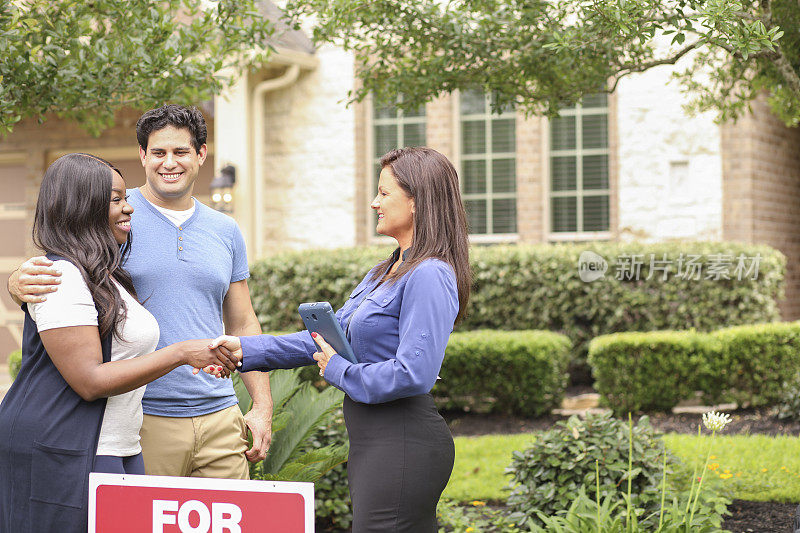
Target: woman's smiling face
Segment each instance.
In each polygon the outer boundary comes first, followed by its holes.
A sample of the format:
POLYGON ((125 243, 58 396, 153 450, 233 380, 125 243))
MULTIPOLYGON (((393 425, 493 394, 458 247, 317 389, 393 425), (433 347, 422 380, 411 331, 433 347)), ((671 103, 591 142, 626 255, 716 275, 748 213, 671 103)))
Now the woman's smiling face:
POLYGON ((408 196, 398 183, 391 171, 390 167, 386 166, 381 171, 379 179, 377 194, 370 206, 376 210, 378 218, 376 229, 377 233, 395 238, 404 249, 410 245, 413 238, 413 230, 414 200, 408 196))
POLYGON ((135 209, 127 203, 126 188, 125 183, 121 175, 112 170, 112 189, 110 201, 109 216, 109 222, 112 233, 118 244, 122 245, 126 243, 131 229, 130 223, 132 214, 135 209))

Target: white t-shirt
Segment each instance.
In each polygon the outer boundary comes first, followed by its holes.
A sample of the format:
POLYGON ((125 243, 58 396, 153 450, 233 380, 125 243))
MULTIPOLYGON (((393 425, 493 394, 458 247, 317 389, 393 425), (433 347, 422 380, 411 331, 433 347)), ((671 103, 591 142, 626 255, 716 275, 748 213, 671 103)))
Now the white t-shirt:
MULTIPOLYGON (((98 324, 98 316, 91 294, 78 269, 70 261, 58 260, 54 265, 62 271, 61 284, 56 292, 48 294, 45 302, 28 305, 28 311, 35 322, 39 332, 55 328, 98 324)), ((142 386, 135 390, 108 398, 98 444, 97 455, 107 455, 124 457, 139 454, 141 450, 139 434, 142 422, 142 411, 141 400, 146 387, 142 386)), ((127 312, 119 326, 120 335, 112 338, 111 361, 131 358, 155 351, 159 337, 159 329, 155 318, 128 293, 122 286, 114 282, 127 307, 127 312)))
POLYGON ((161 207, 150 202, 152 206, 160 212, 174 224, 180 226, 193 215, 196 208, 193 200, 192 207, 186 210, 174 210, 161 207))

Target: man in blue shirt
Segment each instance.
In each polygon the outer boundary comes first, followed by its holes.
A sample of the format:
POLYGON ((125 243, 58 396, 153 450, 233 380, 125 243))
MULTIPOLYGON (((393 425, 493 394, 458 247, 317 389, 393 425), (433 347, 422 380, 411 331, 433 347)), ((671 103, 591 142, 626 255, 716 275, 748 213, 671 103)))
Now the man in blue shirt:
MULTIPOLYGON (((167 105, 147 112, 136 123, 140 158, 146 174, 146 185, 129 192, 131 205, 136 210, 131 222, 135 243, 125 267, 131 275, 139 298, 159 322, 160 334, 158 348, 187 339, 216 337, 223 332, 236 336, 261 334, 261 329, 252 307, 247 282, 249 275, 245 246, 240 230, 233 219, 202 204, 192 197, 194 183, 207 154, 205 120, 197 109, 174 105, 167 105)), ((247 479, 250 475, 247 461, 256 462, 264 459, 271 440, 272 403, 267 373, 255 372, 240 374, 253 400, 253 409, 243 419, 230 380, 218 380, 203 373, 194 375, 189 367, 180 367, 148 385, 143 402, 144 420, 141 432, 143 452, 147 474, 247 479), (253 446, 247 450, 247 428, 253 435, 253 446)), ((9 278, 9 292, 20 300, 30 302, 43 301, 47 293, 57 289, 57 273, 45 258, 32 258, 9 278)))

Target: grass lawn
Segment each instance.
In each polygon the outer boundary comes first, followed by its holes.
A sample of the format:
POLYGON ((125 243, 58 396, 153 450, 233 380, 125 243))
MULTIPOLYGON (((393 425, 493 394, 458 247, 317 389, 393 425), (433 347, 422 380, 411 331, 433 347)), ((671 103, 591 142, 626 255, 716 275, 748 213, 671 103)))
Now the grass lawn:
POLYGON ((533 441, 535 434, 531 433, 509 435, 490 435, 475 437, 455 437, 456 452, 454 469, 448 485, 443 493, 443 497, 459 501, 490 500, 504 499, 507 494, 501 490, 508 482, 508 477, 502 473, 511 462, 512 451, 526 449, 533 441))
MULTIPOLYGON (((760 435, 741 436, 717 436, 713 447, 710 474, 720 477, 721 482, 731 487, 733 498, 759 501, 800 502, 800 437, 768 437, 760 435)), ((511 455, 514 450, 522 450, 528 447, 535 437, 535 433, 510 435, 492 435, 477 437, 459 437, 455 438, 456 456, 454 470, 443 497, 459 501, 490 500, 503 500, 508 495, 503 489, 510 479, 502 473, 511 462, 511 455)), ((709 436, 669 434, 664 437, 667 447, 684 462, 690 465, 704 461, 710 440, 709 436)))
MULTIPOLYGON (((728 436, 720 435, 715 438, 708 473, 719 477, 724 485, 729 485, 733 492, 733 497, 746 500, 792 503, 800 502, 800 437, 771 437, 760 435, 742 436, 728 436)), ((694 436, 679 434, 669 434, 664 437, 667 448, 689 465, 700 464, 705 460, 710 440, 709 436, 694 436)))

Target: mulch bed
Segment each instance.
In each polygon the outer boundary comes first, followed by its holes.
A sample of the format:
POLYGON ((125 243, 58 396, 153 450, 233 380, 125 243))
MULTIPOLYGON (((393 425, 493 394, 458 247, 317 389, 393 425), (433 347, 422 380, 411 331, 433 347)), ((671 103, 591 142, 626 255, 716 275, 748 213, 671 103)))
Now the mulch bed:
MULTIPOLYGON (((491 434, 508 434, 547 430, 557 422, 569 418, 565 416, 550 415, 538 418, 527 418, 478 413, 468 413, 460 411, 443 411, 442 414, 447 421, 453 436, 471 436, 491 434)), ((781 435, 794 436, 800 435, 800 422, 778 419, 767 410, 761 409, 742 409, 731 413, 731 422, 725 429, 724 435, 745 434, 761 434, 773 436, 781 435)), ((649 415, 651 425, 664 433, 675 433, 696 434, 701 421, 701 414, 679 414, 657 413, 649 415)), ((639 417, 634 417, 635 424, 639 417)))
MULTIPOLYGON (((797 505, 771 502, 758 502, 735 500, 729 507, 730 516, 726 517, 723 527, 733 533, 769 533, 773 532, 790 533, 797 505)), ((454 436, 473 436, 489 434, 508 434, 547 430, 557 421, 566 419, 566 417, 552 415, 538 418, 519 418, 501 415, 457 412, 442 412, 454 436)), ((796 436, 800 435, 800 423, 778 419, 767 410, 751 409, 742 409, 730 413, 732 421, 725 430, 725 435, 742 434, 755 434, 796 436)), ((701 420, 701 414, 673 414, 663 413, 650 415, 650 422, 656 429, 665 432, 696 434, 701 420)))
POLYGON ((756 502, 740 500, 735 500, 728 508, 729 514, 723 524, 724 528, 735 533, 770 533, 774 532, 785 533, 793 533, 792 525, 796 508, 796 504, 787 504, 771 502, 756 502))

